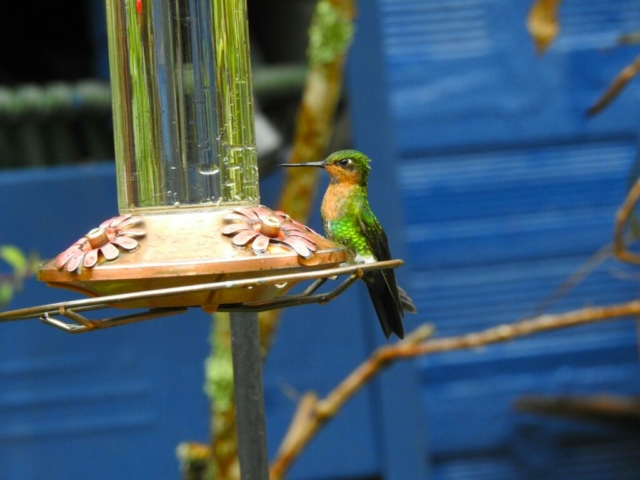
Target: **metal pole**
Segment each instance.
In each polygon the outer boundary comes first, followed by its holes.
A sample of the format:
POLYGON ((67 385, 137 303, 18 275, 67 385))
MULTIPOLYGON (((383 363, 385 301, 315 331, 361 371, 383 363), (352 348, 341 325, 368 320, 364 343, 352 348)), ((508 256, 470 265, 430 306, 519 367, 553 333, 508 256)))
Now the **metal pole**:
POLYGON ((231 317, 231 334, 234 377, 234 393, 236 405, 236 416, 238 440, 238 453, 242 480, 268 480, 268 467, 262 367, 262 360, 259 339, 258 322, 257 313, 247 312, 232 312, 231 317))

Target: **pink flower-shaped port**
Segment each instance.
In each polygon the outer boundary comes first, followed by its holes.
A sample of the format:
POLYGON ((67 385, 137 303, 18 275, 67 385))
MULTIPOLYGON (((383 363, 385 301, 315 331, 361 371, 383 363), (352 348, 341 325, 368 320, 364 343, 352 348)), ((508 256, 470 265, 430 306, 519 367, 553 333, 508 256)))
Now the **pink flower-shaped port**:
POLYGON ((237 222, 224 226, 221 231, 225 235, 233 236, 232 243, 239 248, 251 245, 254 254, 265 254, 271 242, 289 248, 304 258, 310 258, 316 250, 316 245, 313 239, 309 237, 307 233, 315 233, 311 229, 292 219, 281 211, 273 211, 263 205, 252 208, 235 208, 232 213, 225 215, 223 219, 237 222))
POLYGON ((104 222, 97 228, 93 229, 66 250, 57 256, 57 261, 56 265, 58 269, 64 268, 70 272, 80 272, 82 267, 91 268, 97 265, 100 254, 107 260, 114 260, 119 256, 120 250, 131 251, 138 247, 138 242, 135 238, 143 237, 147 233, 142 229, 136 227, 142 223, 142 218, 128 214, 112 218, 104 222))

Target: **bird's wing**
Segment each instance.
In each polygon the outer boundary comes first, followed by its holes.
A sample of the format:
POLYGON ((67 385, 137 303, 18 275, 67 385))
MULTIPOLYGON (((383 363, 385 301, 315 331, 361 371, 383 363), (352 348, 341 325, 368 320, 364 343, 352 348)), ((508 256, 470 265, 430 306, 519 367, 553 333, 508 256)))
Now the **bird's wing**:
POLYGON ((391 260, 391 255, 386 234, 380 224, 375 217, 370 208, 362 208, 359 213, 358 218, 359 223, 368 245, 377 261, 391 260))
MULTIPOLYGON (((368 245, 374 256, 378 261, 389 260, 392 258, 386 234, 380 224, 375 217, 369 207, 361 210, 358 219, 368 245)), ((389 288, 393 293, 393 298, 396 306, 400 306, 401 311, 412 313, 417 313, 417 310, 412 300, 409 296, 397 283, 393 269, 387 269, 382 271, 386 282, 389 288)))
MULTIPOLYGON (((368 270, 364 272, 363 279, 367 287, 368 291, 384 333, 388 339, 393 332, 400 338, 404 338, 404 329, 402 323, 403 313, 393 269, 383 269, 381 270, 368 270)), ((391 258, 386 235, 372 213, 365 213, 357 217, 369 248, 377 260, 386 260, 391 258)))

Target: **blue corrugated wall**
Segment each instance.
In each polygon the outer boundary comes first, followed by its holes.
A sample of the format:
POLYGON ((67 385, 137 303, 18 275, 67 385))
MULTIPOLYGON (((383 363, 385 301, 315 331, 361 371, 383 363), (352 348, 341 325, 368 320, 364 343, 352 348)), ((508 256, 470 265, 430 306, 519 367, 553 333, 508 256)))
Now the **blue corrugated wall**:
MULTIPOLYGON (((547 56, 536 57, 524 26, 530 2, 491 0, 377 0, 370 18, 377 19, 382 34, 383 80, 352 68, 352 100, 356 107, 381 94, 390 102, 387 116, 354 115, 357 146, 373 156, 375 168, 382 162, 393 163, 401 198, 404 222, 395 222, 405 246, 410 273, 409 290, 419 306, 419 320, 434 322, 440 335, 456 335, 528 316, 597 250, 610 242, 615 211, 625 194, 629 169, 637 154, 639 87, 632 84, 612 106, 590 120, 584 113, 620 69, 635 58, 639 48, 617 46, 618 36, 640 28, 640 2, 631 0, 579 2, 568 0, 560 7, 561 35, 547 56), (379 142, 372 132, 391 131, 395 149, 390 156, 378 155, 379 142)), ((640 465, 637 455, 640 439, 629 432, 515 414, 512 401, 524 394, 640 393, 636 324, 627 320, 564 331, 473 351, 450 353, 417 360, 426 417, 431 479, 589 479, 638 478, 640 465)), ((587 280, 551 306, 551 312, 621 302, 638 296, 638 272, 610 260, 597 268, 587 280)), ((375 188, 383 189, 387 179, 378 180, 375 188)))

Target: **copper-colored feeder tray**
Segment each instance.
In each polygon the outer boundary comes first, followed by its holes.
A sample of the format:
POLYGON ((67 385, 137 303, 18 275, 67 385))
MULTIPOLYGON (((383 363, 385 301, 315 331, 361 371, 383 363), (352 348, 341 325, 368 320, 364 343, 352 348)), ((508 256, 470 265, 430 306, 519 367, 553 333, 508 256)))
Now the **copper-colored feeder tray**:
MULTIPOLYGON (((38 279, 53 287, 65 288, 93 297, 109 296, 144 291, 246 279, 257 279, 270 276, 318 270, 334 267, 347 260, 346 250, 341 246, 311 232, 306 235, 315 242, 317 250, 310 258, 304 258, 286 247, 271 243, 266 254, 257 255, 249 248, 236 248, 230 238, 220 232, 229 222, 223 218, 232 211, 225 209, 199 210, 144 214, 142 226, 147 234, 139 240, 138 248, 130 252, 123 252, 114 260, 102 261, 92 268, 82 268, 79 272, 57 267, 55 258, 38 268, 38 279)), ((190 291, 168 296, 137 299, 111 305, 120 308, 168 308, 201 306, 207 311, 215 311, 219 305, 269 300, 285 293, 298 282, 291 281, 283 284, 256 283, 252 286, 211 291, 190 291)))

